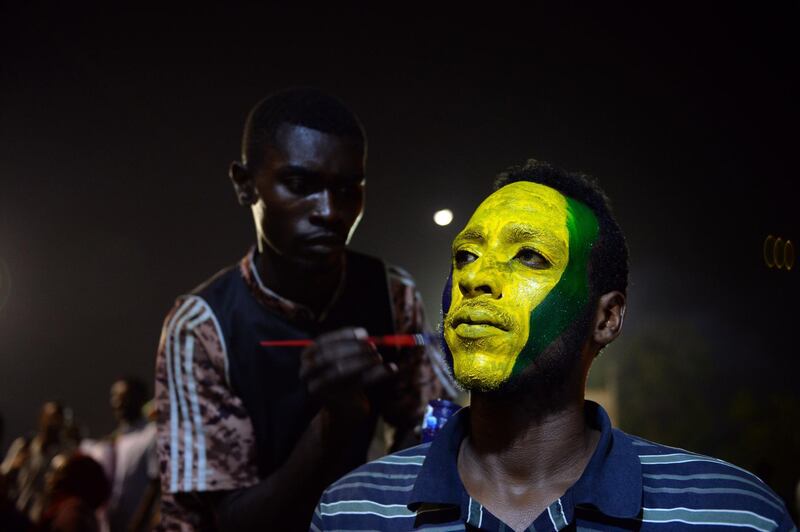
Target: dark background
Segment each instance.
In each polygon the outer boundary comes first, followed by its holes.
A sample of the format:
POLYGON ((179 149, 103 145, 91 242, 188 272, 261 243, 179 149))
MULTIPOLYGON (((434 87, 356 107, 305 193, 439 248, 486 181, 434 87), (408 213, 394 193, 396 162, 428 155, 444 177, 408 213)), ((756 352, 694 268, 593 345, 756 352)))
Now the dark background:
POLYGON ((522 12, 454 12, 281 9, 203 7, 185 11, 159 9, 89 11, 73 8, 2 7, 0 13, 0 262, 5 264, 0 290, 0 411, 6 420, 5 448, 14 436, 33 429, 37 408, 47 398, 59 398, 74 409, 76 421, 93 437, 112 428, 107 392, 113 378, 130 373, 150 379, 162 320, 175 298, 243 254, 254 238, 249 212, 238 207, 226 177, 227 164, 237 155, 242 124, 248 109, 268 91, 305 83, 330 90, 349 103, 364 121, 370 143, 367 211, 352 245, 406 267, 417 279, 428 305, 429 321, 436 323, 439 293, 448 267, 450 240, 489 189, 491 175, 530 156, 596 175, 612 199, 632 253, 630 304, 625 334, 600 360, 592 378, 618 389, 620 426, 644 436, 726 458, 758 472, 788 499, 800 475, 797 322, 798 271, 768 270, 761 255, 767 234, 800 239, 795 181, 798 134, 798 3, 777 6, 664 7, 654 10, 607 7, 587 9, 541 7, 522 12), (432 224, 432 212, 445 206, 455 211, 455 223, 443 229, 432 224))

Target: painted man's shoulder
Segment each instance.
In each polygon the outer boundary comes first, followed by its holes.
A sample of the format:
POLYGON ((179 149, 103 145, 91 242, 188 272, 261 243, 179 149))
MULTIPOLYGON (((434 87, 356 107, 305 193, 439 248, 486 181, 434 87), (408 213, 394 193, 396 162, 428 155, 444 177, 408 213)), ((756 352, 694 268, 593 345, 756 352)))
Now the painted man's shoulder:
POLYGON ((329 501, 359 498, 373 498, 380 492, 411 491, 431 443, 425 443, 394 453, 390 454, 362 465, 344 476, 329 486, 323 494, 323 499, 329 501))
POLYGON ((641 464, 644 508, 652 513, 687 512, 695 517, 698 511, 739 522, 745 518, 749 526, 770 530, 788 530, 793 526, 783 500, 763 481, 750 471, 724 460, 710 456, 653 442, 642 438, 621 433, 630 440, 641 464))

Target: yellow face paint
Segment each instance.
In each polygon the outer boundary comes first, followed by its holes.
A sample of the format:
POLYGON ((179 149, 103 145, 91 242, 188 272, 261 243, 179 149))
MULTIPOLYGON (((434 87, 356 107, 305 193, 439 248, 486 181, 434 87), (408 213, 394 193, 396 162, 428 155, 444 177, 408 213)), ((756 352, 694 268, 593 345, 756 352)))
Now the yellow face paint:
POLYGON ((515 182, 496 191, 479 206, 465 228, 454 240, 451 300, 444 326, 444 336, 453 357, 454 373, 457 380, 468 389, 494 390, 511 375, 518 357, 528 342, 532 320, 531 315, 557 284, 568 265, 570 253, 570 233, 568 227, 569 204, 567 198, 552 188, 532 182, 515 182))

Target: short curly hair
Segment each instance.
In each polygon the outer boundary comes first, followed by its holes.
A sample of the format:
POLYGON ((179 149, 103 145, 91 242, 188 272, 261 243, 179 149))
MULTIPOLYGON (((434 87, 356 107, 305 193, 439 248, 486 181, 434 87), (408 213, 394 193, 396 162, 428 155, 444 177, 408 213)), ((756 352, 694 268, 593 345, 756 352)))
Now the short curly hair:
POLYGON ((278 129, 285 124, 289 124, 303 126, 323 132, 353 139, 361 143, 366 154, 366 137, 363 126, 355 113, 336 97, 319 89, 308 87, 295 87, 281 90, 268 95, 255 105, 248 115, 245 125, 242 141, 242 158, 251 169, 258 169, 263 162, 266 148, 274 145, 278 129))
POLYGON ((597 240, 591 251, 588 269, 592 300, 611 291, 626 293, 628 284, 629 264, 628 247, 623 233, 612 212, 610 201, 595 179, 586 174, 569 172, 544 161, 530 159, 524 164, 509 167, 495 177, 494 186, 495 191, 511 183, 522 181, 529 181, 550 187, 590 208, 598 220, 599 231, 597 240))

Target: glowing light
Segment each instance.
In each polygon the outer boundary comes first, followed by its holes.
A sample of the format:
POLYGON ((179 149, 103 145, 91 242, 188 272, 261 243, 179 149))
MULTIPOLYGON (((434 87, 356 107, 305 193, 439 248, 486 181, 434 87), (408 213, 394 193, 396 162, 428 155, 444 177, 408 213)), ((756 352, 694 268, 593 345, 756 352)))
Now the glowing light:
POLYGON ((433 219, 436 224, 440 226, 445 226, 451 223, 453 219, 453 212, 448 209, 443 209, 434 213, 433 219))

